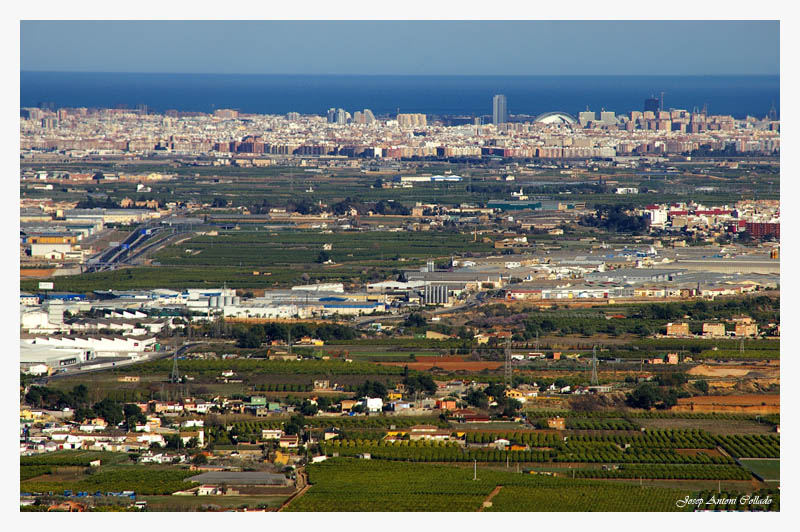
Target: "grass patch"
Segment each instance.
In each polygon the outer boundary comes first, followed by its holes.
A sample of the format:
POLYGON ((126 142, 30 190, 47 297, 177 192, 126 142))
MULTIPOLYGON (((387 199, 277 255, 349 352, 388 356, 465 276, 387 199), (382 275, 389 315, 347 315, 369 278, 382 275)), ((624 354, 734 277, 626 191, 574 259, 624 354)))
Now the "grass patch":
POLYGON ((759 460, 749 459, 740 459, 739 461, 743 467, 747 469, 765 481, 780 481, 780 460, 764 459, 759 460))

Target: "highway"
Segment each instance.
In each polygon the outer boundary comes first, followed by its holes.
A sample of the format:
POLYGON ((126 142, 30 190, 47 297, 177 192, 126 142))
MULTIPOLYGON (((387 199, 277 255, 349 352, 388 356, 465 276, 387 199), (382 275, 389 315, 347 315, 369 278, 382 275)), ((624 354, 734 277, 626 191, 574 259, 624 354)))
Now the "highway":
MULTIPOLYGON (((97 367, 92 367, 97 365, 97 358, 94 364, 80 364, 66 368, 66 371, 56 373, 47 377, 33 381, 35 384, 46 385, 52 379, 69 377, 113 369, 107 366, 97 367)), ((145 359, 140 360, 133 362, 118 363, 114 368, 121 367, 173 357, 176 354, 180 356, 191 348, 203 342, 191 342, 183 345, 177 349, 177 352, 173 351, 155 352, 145 359)))
POLYGON ((112 247, 104 252, 96 259, 90 259, 87 267, 86 272, 104 271, 114 269, 117 264, 124 262, 137 247, 143 244, 158 232, 160 228, 151 224, 144 224, 139 226, 122 242, 118 246, 112 247))

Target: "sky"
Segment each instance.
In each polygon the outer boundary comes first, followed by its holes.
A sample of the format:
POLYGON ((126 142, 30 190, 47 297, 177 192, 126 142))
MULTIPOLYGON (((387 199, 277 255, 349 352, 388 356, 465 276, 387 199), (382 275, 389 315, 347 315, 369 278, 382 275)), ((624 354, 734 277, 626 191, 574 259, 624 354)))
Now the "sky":
POLYGON ((35 21, 20 21, 20 70, 48 71, 279 74, 470 75, 779 75, 779 21, 35 21))

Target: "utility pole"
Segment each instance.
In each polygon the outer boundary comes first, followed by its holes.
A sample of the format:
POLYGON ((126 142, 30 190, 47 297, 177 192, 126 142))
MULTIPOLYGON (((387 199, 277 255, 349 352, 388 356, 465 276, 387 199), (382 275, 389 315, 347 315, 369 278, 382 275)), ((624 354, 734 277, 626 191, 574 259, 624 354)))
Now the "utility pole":
POLYGON ((477 460, 474 460, 474 472, 473 481, 477 481, 477 460))
POLYGON ((598 385, 597 363, 598 363, 596 355, 596 346, 593 346, 592 363, 591 385, 598 385))
POLYGON ((173 355, 173 364, 172 371, 170 377, 170 383, 179 383, 180 381, 177 358, 177 349, 173 355))
POLYGON ((504 377, 505 384, 507 388, 510 388, 513 383, 512 376, 513 369, 512 366, 511 352, 510 341, 510 337, 506 338, 505 354, 504 377))

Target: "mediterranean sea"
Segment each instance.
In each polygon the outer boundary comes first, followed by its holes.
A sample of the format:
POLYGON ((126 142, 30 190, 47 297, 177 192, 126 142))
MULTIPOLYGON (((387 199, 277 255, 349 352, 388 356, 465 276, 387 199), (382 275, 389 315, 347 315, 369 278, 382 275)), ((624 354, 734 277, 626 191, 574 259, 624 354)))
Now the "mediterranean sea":
POLYGON ((643 109, 644 99, 664 92, 664 107, 691 111, 707 105, 708 114, 729 114, 741 119, 746 116, 765 117, 773 104, 780 111, 780 76, 393 76, 337 75, 257 75, 54 72, 22 71, 20 75, 20 107, 36 107, 43 103, 63 107, 105 107, 146 105, 153 111, 175 110, 209 112, 222 108, 238 109, 241 113, 280 114, 291 112, 323 115, 331 106, 352 112, 368 108, 377 116, 399 112, 446 116, 491 116, 493 94, 506 94, 509 115, 536 115, 552 111, 567 112, 574 115, 587 108, 597 112, 603 109, 621 114, 643 109))

